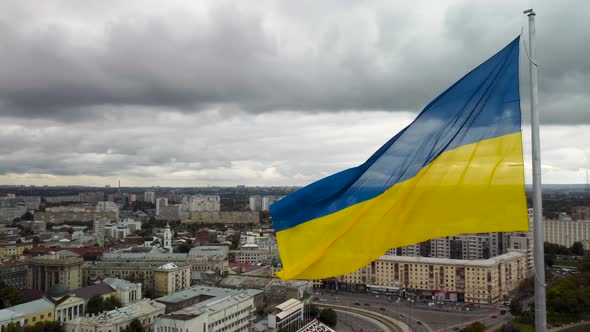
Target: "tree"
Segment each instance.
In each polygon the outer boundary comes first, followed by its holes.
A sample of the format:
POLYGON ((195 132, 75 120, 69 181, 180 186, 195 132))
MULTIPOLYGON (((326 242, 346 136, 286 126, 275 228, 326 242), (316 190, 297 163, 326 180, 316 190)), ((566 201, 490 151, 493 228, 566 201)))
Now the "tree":
POLYGON ((479 322, 475 322, 462 329, 463 332, 483 332, 486 330, 486 326, 483 323, 479 322))
POLYGON ((319 316, 320 312, 320 308, 317 306, 313 304, 308 304, 305 309, 308 314, 309 312, 309 315, 315 318, 316 318, 319 316))
POLYGON ((1 329, 3 330, 1 331, 8 332, 23 332, 24 330, 24 328, 18 323, 11 322, 1 329))
POLYGON ((102 297, 103 296, 98 295, 93 297, 88 301, 86 312, 86 313, 91 314, 97 314, 101 312, 104 305, 104 301, 102 297))
POLYGON ((516 317, 520 316, 522 313, 522 304, 519 298, 517 297, 513 299, 510 304, 509 310, 512 315, 516 317))
POLYGON ((187 253, 192 249, 192 245, 188 243, 183 243, 178 246, 177 251, 180 253, 187 253))
POLYGON ((335 326, 337 322, 337 315, 336 313, 333 309, 329 308, 328 309, 324 309, 320 312, 319 319, 321 322, 331 327, 335 326))
POLYGON ((139 320, 135 319, 131 321, 131 322, 127 327, 121 330, 121 332, 144 332, 144 328, 139 320))
POLYGON ((584 256, 578 268, 580 272, 582 272, 586 273, 590 272, 590 253, 589 253, 585 255, 584 256))
POLYGON ((0 308, 5 308, 20 304, 25 302, 25 298, 22 291, 14 288, 2 288, 0 291, 0 308))
POLYGON ((113 310, 117 308, 121 308, 123 306, 121 300, 120 302, 119 298, 114 295, 112 295, 105 300, 104 299, 103 306, 103 310, 101 311, 108 311, 113 310))
POLYGON ((544 257, 545 265, 548 267, 552 267, 554 265, 555 261, 555 256, 551 254, 545 254, 544 257))
POLYGON ((55 321, 46 321, 42 322, 37 323, 33 326, 28 326, 24 328, 24 332, 64 332, 65 330, 63 326, 59 322, 55 321))
POLYGON ((26 212, 26 213, 21 216, 21 220, 26 220, 30 221, 34 220, 34 218, 33 214, 29 211, 26 212))
POLYGON ((573 255, 582 256, 584 255, 584 247, 582 243, 577 241, 572 244, 571 251, 573 255))

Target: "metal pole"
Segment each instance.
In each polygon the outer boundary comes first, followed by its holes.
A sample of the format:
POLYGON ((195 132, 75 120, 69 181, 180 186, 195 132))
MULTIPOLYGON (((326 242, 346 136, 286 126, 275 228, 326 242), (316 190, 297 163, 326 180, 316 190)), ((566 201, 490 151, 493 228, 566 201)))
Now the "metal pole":
POLYGON ((523 12, 528 16, 529 30, 529 47, 528 51, 530 75, 530 96, 531 118, 532 151, 533 183, 533 193, 534 249, 535 283, 535 327, 538 332, 546 332, 546 310, 545 279, 544 252, 544 229, 542 213, 542 191, 540 149, 539 116, 536 106, 538 101, 537 65, 535 62, 535 14, 532 8, 523 12))

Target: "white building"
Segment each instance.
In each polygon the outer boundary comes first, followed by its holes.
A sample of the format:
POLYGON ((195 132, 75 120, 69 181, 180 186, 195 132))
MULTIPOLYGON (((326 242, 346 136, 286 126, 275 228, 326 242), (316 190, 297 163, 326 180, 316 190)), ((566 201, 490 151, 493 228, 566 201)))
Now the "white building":
POLYGON ((155 192, 144 192, 144 201, 152 203, 155 203, 155 192))
POLYGON ((150 331, 154 323, 158 317, 164 314, 165 310, 165 305, 152 300, 146 299, 122 308, 104 312, 92 317, 79 317, 74 320, 66 322, 64 326, 66 332, 85 332, 89 331, 98 332, 113 332, 120 331, 125 328, 135 319, 139 320, 146 331, 150 331))
POLYGON ((263 196, 262 199, 262 211, 268 211, 270 210, 270 206, 281 199, 285 197, 286 196, 263 196))
POLYGON ((200 332, 235 331, 251 331, 254 317, 253 314, 255 310, 253 297, 249 295, 247 290, 242 291, 208 287, 194 287, 190 289, 158 299, 157 301, 168 302, 172 308, 180 305, 184 302, 191 302, 193 301, 181 295, 194 290, 198 292, 199 288, 205 289, 202 293, 207 296, 200 296, 194 299, 202 301, 172 312, 157 319, 154 328, 155 332, 181 331, 200 332), (176 301, 175 297, 180 297, 176 301))
POLYGON ((191 196, 183 196, 182 203, 181 212, 216 212, 220 211, 220 196, 214 195, 195 195, 191 196))
POLYGON ((268 324, 270 328, 277 330, 296 330, 303 326, 304 312, 304 307, 303 302, 295 299, 290 299, 276 306, 274 312, 268 315, 268 324))
POLYGON ((168 198, 162 197, 160 197, 156 199, 156 216, 160 216, 161 211, 162 207, 164 207, 168 206, 168 198))
POLYGON ((99 212, 114 212, 116 216, 117 221, 119 217, 119 209, 118 205, 114 202, 110 201, 99 201, 98 203, 97 201, 96 211, 99 212))
POLYGON ((249 207, 251 211, 261 211, 262 209, 262 196, 258 195, 254 195, 249 197, 249 207))
POLYGON ((586 220, 578 220, 574 221, 570 220, 545 220, 544 224, 545 242, 554 243, 568 247, 572 246, 574 242, 581 242, 586 250, 590 249, 590 221, 586 220))
POLYGON ((164 235, 162 248, 168 250, 171 254, 172 252, 172 235, 171 230, 169 224, 167 224, 164 233, 164 235))
POLYGON ((133 283, 123 279, 113 278, 106 278, 101 282, 107 284, 117 292, 117 296, 121 301, 124 307, 125 306, 132 304, 141 300, 142 298, 142 283, 133 283))

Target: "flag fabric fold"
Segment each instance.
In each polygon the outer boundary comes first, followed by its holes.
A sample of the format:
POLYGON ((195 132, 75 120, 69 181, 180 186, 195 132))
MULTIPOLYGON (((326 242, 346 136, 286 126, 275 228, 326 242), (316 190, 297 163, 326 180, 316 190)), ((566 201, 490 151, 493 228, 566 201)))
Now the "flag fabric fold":
POLYGON ((360 166, 345 170, 310 184, 270 206, 283 268, 277 275, 283 279, 321 279, 353 272, 384 254, 387 249, 418 243, 432 238, 466 233, 520 231, 528 230, 527 207, 525 198, 518 69, 519 41, 518 37, 506 47, 467 74, 427 105, 412 123, 392 138, 360 166))

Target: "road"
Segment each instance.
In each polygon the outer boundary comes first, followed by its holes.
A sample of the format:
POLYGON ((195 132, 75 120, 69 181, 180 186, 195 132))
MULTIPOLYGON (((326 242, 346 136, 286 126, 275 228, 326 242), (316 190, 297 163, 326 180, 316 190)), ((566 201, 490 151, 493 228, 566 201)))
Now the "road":
POLYGON ((381 296, 377 297, 373 294, 359 293, 328 292, 324 291, 315 292, 314 297, 318 299, 316 303, 327 303, 360 308, 380 313, 401 321, 408 325, 411 331, 423 332, 438 331, 452 331, 457 330, 476 321, 481 321, 488 326, 497 324, 510 318, 500 314, 499 308, 492 307, 488 308, 475 308, 468 311, 461 310, 464 306, 449 305, 430 307, 426 305, 421 305, 411 304, 403 300, 397 303, 388 301, 386 296, 381 296))
POLYGON ((371 320, 375 321, 375 324, 380 327, 380 331, 391 332, 409 332, 409 328, 402 323, 397 322, 396 320, 381 313, 377 313, 363 308, 357 308, 331 304, 318 304, 318 306, 323 307, 329 307, 334 309, 338 311, 344 311, 361 316, 367 317, 371 320))

